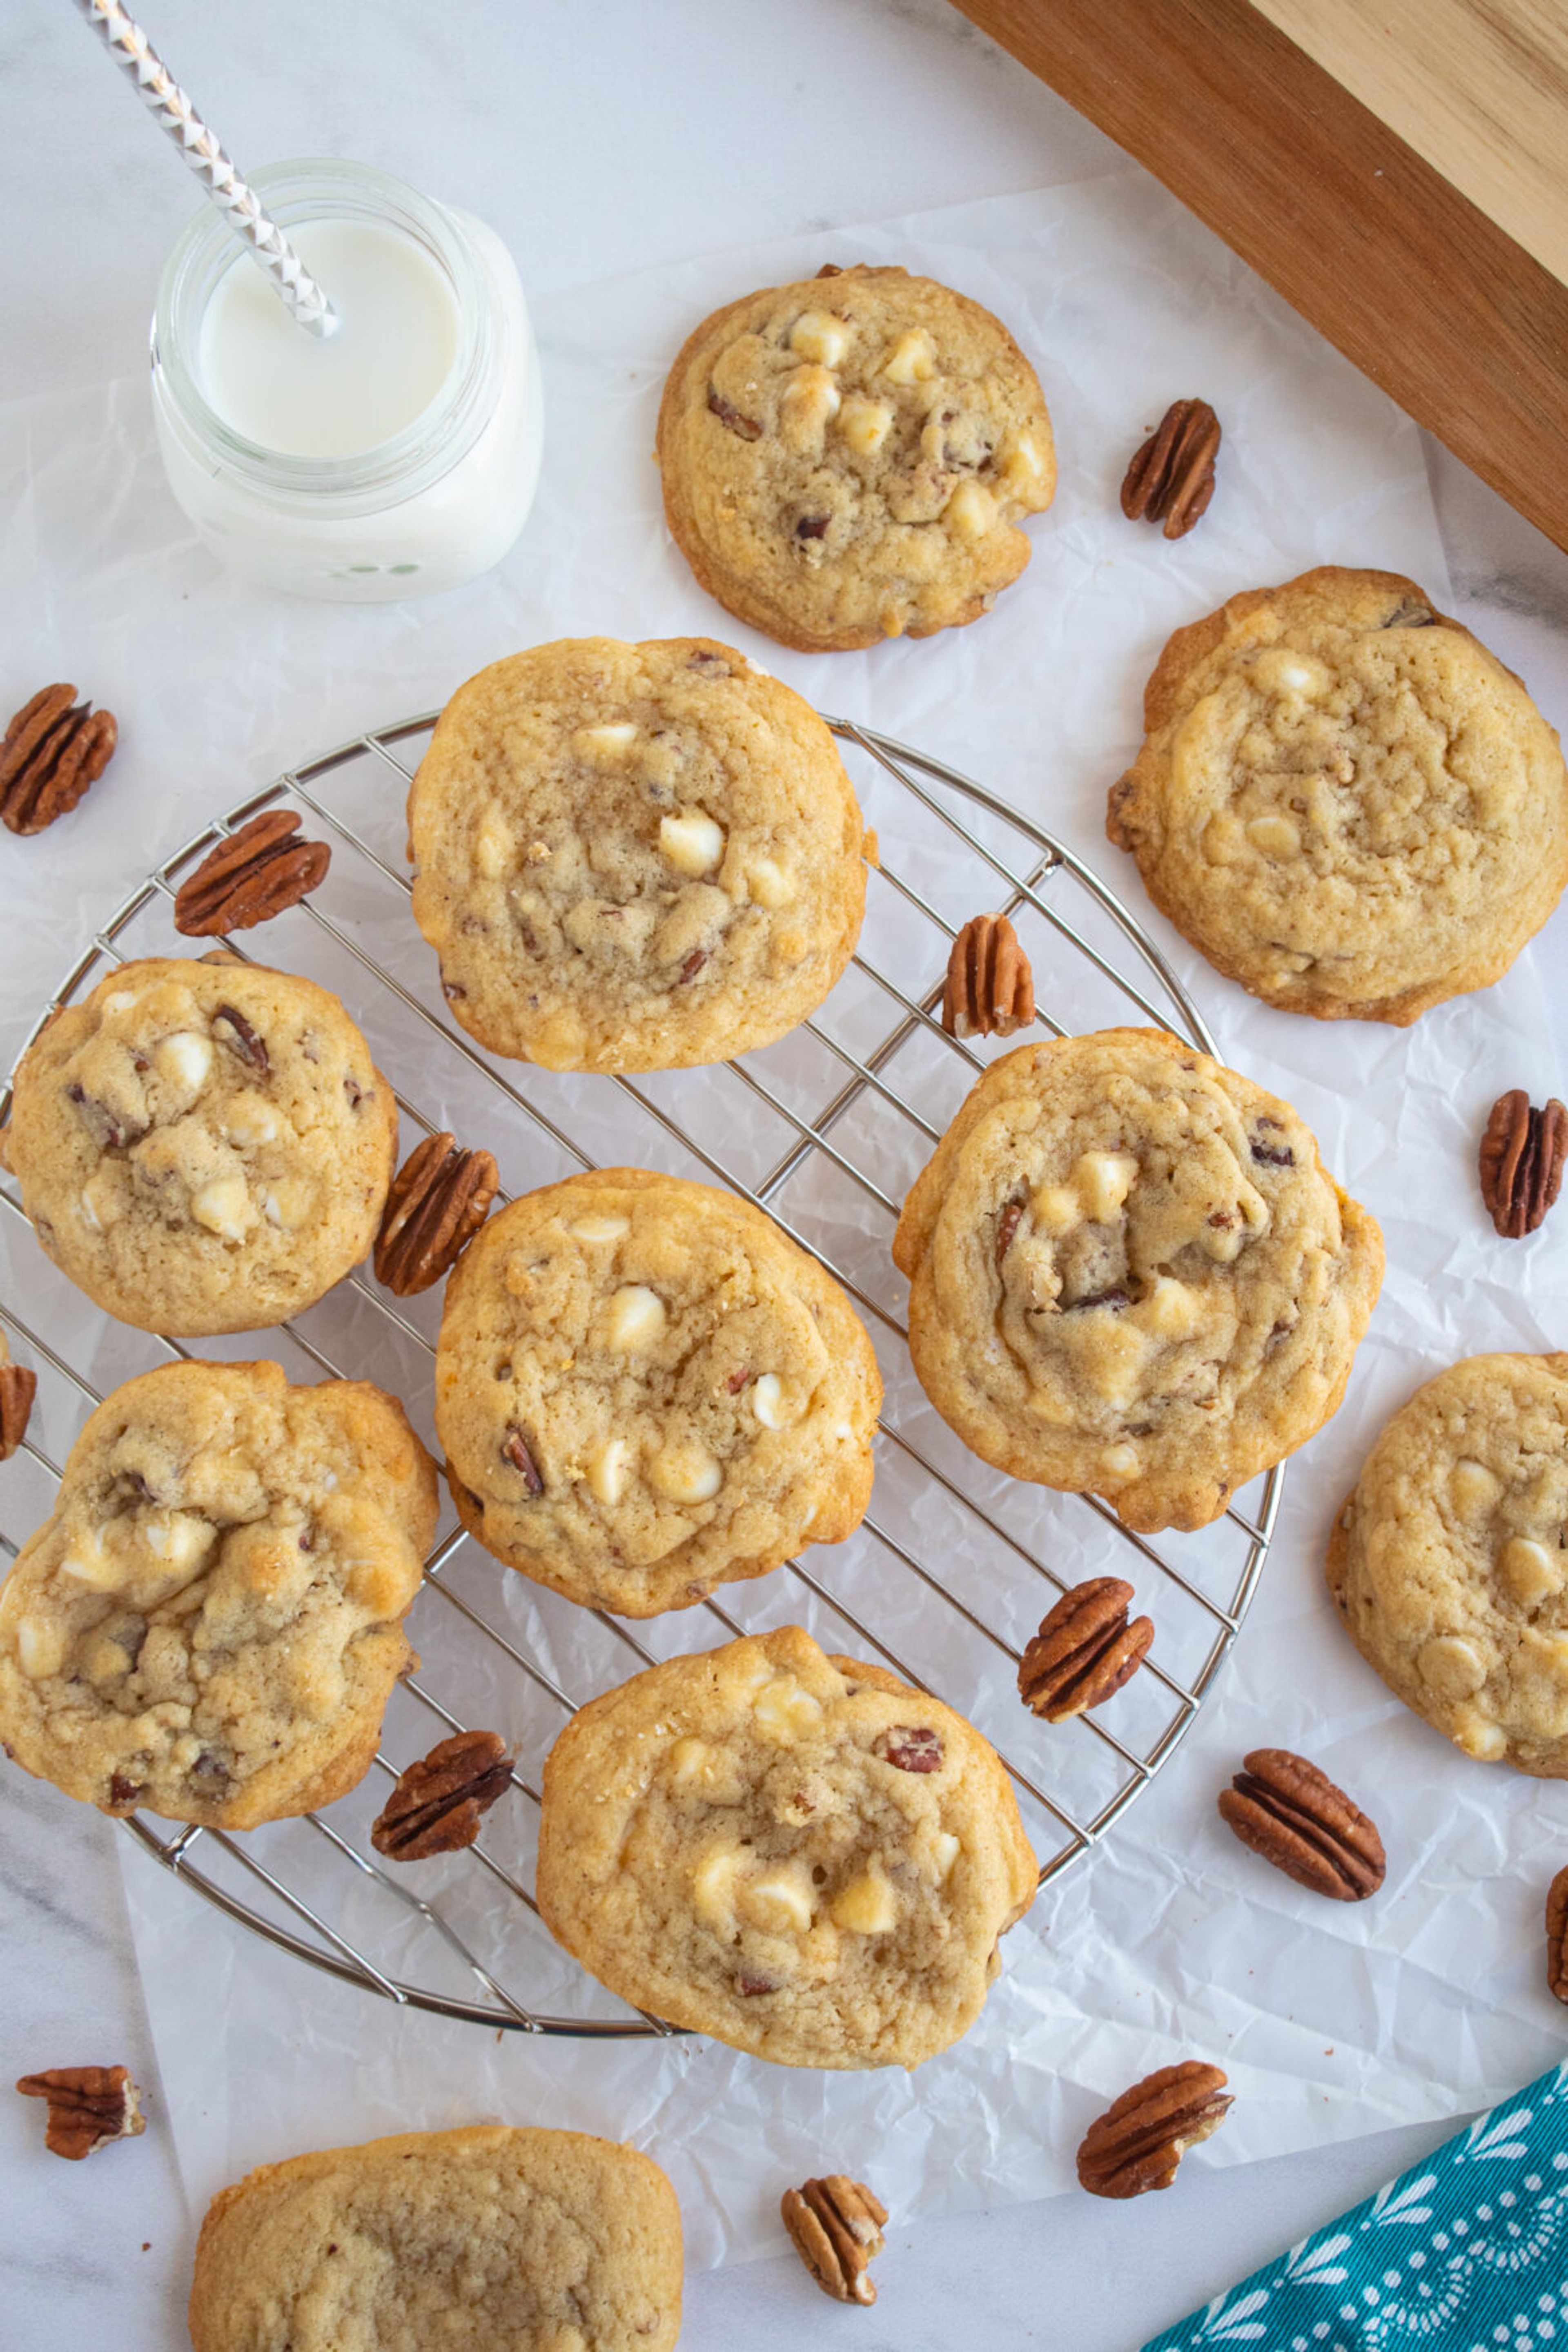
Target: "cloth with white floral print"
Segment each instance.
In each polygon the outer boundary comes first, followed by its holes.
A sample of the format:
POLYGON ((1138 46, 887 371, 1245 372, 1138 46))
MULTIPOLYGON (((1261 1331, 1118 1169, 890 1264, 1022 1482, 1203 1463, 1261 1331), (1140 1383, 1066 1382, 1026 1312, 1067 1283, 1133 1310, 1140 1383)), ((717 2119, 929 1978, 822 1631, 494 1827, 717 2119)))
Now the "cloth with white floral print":
POLYGON ((1566 2061, 1480 2118, 1376 2194, 1142 2347, 1141 2352, 1197 2352, 1198 2347, 1252 2345, 1275 2352, 1394 2352, 1394 2347, 1442 2345, 1451 2352, 1530 2352, 1551 2346, 1568 2352, 1568 2066, 1566 2061))

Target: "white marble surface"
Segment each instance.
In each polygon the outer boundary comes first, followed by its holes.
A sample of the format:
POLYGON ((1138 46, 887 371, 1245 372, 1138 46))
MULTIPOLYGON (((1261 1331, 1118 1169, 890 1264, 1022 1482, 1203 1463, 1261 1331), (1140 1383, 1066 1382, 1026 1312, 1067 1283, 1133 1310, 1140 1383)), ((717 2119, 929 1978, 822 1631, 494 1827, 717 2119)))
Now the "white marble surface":
MULTIPOLYGON (((419 0, 255 0, 245 9, 158 0, 148 28, 242 162, 315 151, 373 159, 490 218, 510 244, 531 288, 558 288, 693 250, 1076 177, 1110 160, 1108 144, 936 0, 603 0, 591 16, 566 0, 466 0, 459 9, 419 0)), ((129 2352, 178 2348, 193 2227, 157 2116, 157 2084, 107 1824, 9 1771, 0 1779, 0 2081, 55 2062, 124 2058, 150 2091, 154 2125, 142 2140, 74 2168, 42 2156, 37 2108, 0 2098, 0 2341, 23 2352, 65 2352, 99 2339, 129 2352)), ((684 2343, 697 2352, 834 2340, 843 2327, 865 2348, 1070 2345, 1076 2352, 1122 2352, 1434 2145, 1443 2133, 1420 2127, 1217 2177, 1189 2161, 1177 2195, 1125 2210, 1078 2197, 893 2232, 874 2314, 834 2312, 788 2258, 693 2280, 684 2343)), ((0 400, 97 382, 136 367, 158 267, 190 208, 192 191, 68 9, 26 9, 0 5, 0 73, 9 101, 0 165, 5 335, 0 339, 0 400)), ((1461 613, 1525 676, 1557 724, 1568 722, 1568 562, 1439 450, 1432 475, 1461 613)), ((0 699, 18 700, 37 681, 8 677, 0 648, 0 699)), ((14 1014, 18 982, 0 962, 0 1010, 14 1014)), ((3 561, 26 562, 26 531, 15 530, 3 561)), ((202 2032, 201 1987, 191 1988, 191 2032, 202 2032)))

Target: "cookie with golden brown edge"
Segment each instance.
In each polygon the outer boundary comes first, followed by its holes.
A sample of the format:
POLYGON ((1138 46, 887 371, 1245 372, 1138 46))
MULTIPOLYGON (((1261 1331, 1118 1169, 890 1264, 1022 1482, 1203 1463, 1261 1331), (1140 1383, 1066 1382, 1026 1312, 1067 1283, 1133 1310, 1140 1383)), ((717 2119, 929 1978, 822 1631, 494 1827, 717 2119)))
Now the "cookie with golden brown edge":
POLYGON ((1050 505, 1057 473, 1050 422, 1035 372, 1002 322, 965 295, 899 268, 859 266, 748 295, 713 313, 694 331, 675 362, 664 391, 656 440, 668 529, 701 585, 732 614, 798 651, 856 649, 903 634, 921 636, 977 619, 1026 568, 1031 550, 1018 520, 1050 505))
POLYGON ((198 2240, 188 2315, 194 2352, 671 2352, 680 2330, 682 2243, 679 2202, 663 2170, 632 2147, 571 2131, 478 2126, 451 2131, 407 2133, 263 2166, 212 2200, 198 2240))
POLYGON ((50 1023, 25 1055, 17 1072, 5 1147, 26 1208, 46 1254, 99 1305, 134 1327, 189 1337, 255 1329, 278 1324, 321 1297, 371 1250, 395 1167, 397 1114, 394 1093, 340 1000, 311 981, 256 966, 163 957, 125 963, 50 1023))
POLYGON ((439 958, 445 996, 463 1025, 491 1050, 557 1069, 633 1071, 707 1064, 766 1045, 797 1025, 834 987, 854 948, 864 911, 866 840, 858 804, 829 730, 804 699, 727 647, 702 637, 630 645, 597 638, 555 642, 497 663, 469 680, 448 702, 410 790, 408 814, 416 919, 439 958))
POLYGON ((545 1765, 536 1888, 542 1916, 560 1942, 604 1983, 635 2004, 777 2063, 841 2069, 917 2064, 953 2043, 975 2021, 998 1967, 997 1939, 1030 1906, 1038 1876, 1004 1765, 984 1738, 954 1712, 878 1667, 825 1654, 802 1629, 791 1627, 656 1665, 582 1708, 559 1737, 545 1765))
POLYGON ((1471 1758, 1506 1762, 1532 1776, 1568 1779, 1568 1355, 1486 1354, 1461 1360, 1426 1383, 1384 1426, 1332 1529, 1326 1562, 1329 1585, 1345 1626, 1362 1654, 1404 1703, 1471 1758))
POLYGON ((716 1188, 631 1169, 577 1176, 516 1200, 486 1226, 449 1277, 437 1354, 436 1411, 455 1502, 466 1527, 497 1558, 574 1601, 637 1618, 694 1604, 719 1583, 768 1573, 803 1544, 840 1542, 860 1523, 869 1497, 880 1380, 868 1335, 838 1285, 762 1212, 716 1188))
POLYGON ((417 1591, 437 1516, 436 1469, 395 1400, 368 1382, 334 1381, 292 1389, 276 1364, 188 1361, 163 1365, 121 1386, 94 1412, 71 1450, 51 1517, 26 1544, 0 1590, 0 1741, 24 1769, 110 1813, 144 1810, 174 1820, 239 1830, 326 1805, 356 1785, 372 1764, 392 1684, 415 1660, 401 1624, 417 1591))
POLYGON ((1568 777, 1557 736, 1514 675, 1408 578, 1324 566, 1275 588, 1247 593, 1170 638, 1145 691, 1145 744, 1109 796, 1108 836, 1134 856, 1152 901, 1215 968, 1271 1004, 1322 1019, 1371 1018, 1404 1026, 1446 998, 1495 982, 1552 913, 1568 878, 1568 777))
POLYGON ((1200 1528, 1219 1515, 1233 1491, 1300 1446, 1336 1411, 1380 1286, 1384 1253, 1377 1225, 1324 1171, 1314 1139, 1290 1106, 1165 1033, 1127 1028, 1029 1045, 996 1060, 978 1080, 904 1203, 893 1255, 910 1281, 910 1340, 914 1368, 931 1402, 977 1454, 1008 1474, 1063 1490, 1103 1495, 1130 1528, 1200 1528))

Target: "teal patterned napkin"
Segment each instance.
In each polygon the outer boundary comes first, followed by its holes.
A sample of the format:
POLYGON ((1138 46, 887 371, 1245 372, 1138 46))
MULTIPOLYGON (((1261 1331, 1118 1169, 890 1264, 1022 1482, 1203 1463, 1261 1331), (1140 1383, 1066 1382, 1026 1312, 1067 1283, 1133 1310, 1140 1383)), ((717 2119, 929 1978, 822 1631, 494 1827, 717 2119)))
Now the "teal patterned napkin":
POLYGON ((1272 2352, 1405 2352, 1405 2347, 1442 2346, 1445 2352, 1568 2352, 1568 2067, 1567 2061, 1481 2118, 1379 2192, 1142 2347, 1142 2352, 1199 2352, 1199 2347, 1257 2346, 1272 2352))

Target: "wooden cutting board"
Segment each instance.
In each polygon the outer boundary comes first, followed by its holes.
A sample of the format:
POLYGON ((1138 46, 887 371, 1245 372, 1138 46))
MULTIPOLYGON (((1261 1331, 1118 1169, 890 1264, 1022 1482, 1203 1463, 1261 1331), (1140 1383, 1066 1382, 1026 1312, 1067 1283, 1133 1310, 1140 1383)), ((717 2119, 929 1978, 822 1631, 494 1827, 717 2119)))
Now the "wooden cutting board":
POLYGON ((1363 370, 1557 543, 1568 551, 1568 0, 958 0, 963 11, 1146 166, 1363 370))

